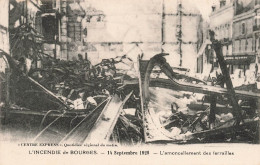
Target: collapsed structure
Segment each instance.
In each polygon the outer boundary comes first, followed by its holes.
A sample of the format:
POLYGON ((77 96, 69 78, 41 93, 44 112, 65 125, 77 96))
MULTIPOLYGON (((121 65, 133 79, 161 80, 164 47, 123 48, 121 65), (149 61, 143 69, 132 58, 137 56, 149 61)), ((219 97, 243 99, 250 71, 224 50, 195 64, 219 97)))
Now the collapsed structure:
POLYGON ((1 119, 3 131, 22 133, 22 137, 28 140, 39 141, 46 141, 56 143, 73 143, 82 144, 90 141, 101 142, 114 142, 132 144, 162 142, 175 143, 235 142, 259 143, 259 109, 258 104, 260 96, 258 91, 242 91, 234 90, 225 62, 221 53, 221 44, 214 37, 212 32, 211 42, 219 61, 223 75, 219 75, 216 81, 209 85, 204 81, 185 75, 185 70, 174 69, 168 64, 163 56, 168 55, 164 53, 156 55, 148 61, 142 60, 139 56, 138 63, 138 69, 134 75, 127 71, 118 69, 118 65, 128 65, 133 61, 125 55, 111 59, 105 59, 94 67, 90 62, 79 57, 80 61, 60 61, 48 57, 43 69, 36 69, 26 72, 26 62, 15 60, 2 50, 0 55, 5 58, 11 71, 6 75, 1 76, 1 82, 7 88, 2 88, 5 97, 1 99, 1 119))

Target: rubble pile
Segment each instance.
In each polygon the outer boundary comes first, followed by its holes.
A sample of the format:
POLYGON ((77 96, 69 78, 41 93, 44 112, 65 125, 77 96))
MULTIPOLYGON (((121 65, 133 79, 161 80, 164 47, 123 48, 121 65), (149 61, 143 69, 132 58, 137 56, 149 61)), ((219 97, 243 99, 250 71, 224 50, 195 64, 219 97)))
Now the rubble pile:
POLYGON ((142 125, 142 120, 139 118, 135 116, 127 115, 122 115, 120 116, 111 136, 111 140, 122 144, 133 145, 140 144, 144 142, 144 139, 142 125))
POLYGON ((95 107, 102 99, 99 101, 95 101, 95 98, 104 98, 115 93, 117 89, 120 85, 122 74, 116 74, 120 71, 114 66, 123 61, 121 60, 127 57, 126 56, 118 57, 115 59, 105 59, 100 63, 94 66, 88 60, 84 60, 80 54, 79 56, 79 60, 71 61, 64 61, 55 59, 51 57, 46 57, 41 61, 42 67, 40 68, 31 68, 28 75, 34 79, 46 88, 54 93, 61 98, 66 102, 71 105, 71 108, 76 109, 86 109, 93 108, 93 104, 95 107))
MULTIPOLYGON (((44 87, 54 93, 65 102, 70 105, 72 109, 91 109, 104 99, 101 98, 115 93, 117 86, 115 78, 117 70, 114 66, 118 63, 123 62, 124 59, 128 59, 132 61, 131 59, 125 56, 119 57, 112 59, 105 59, 100 63, 94 66, 87 60, 83 59, 82 55, 78 54, 78 60, 72 61, 66 61, 60 60, 43 53, 42 49, 43 37, 37 33, 37 31, 31 27, 31 25, 23 24, 15 28, 10 31, 12 47, 11 49, 13 54, 12 57, 14 61, 13 65, 16 65, 17 69, 21 71, 38 82, 44 87), (97 103, 93 97, 101 95, 97 103)), ((20 92, 16 91, 13 91, 14 95, 19 95, 22 90, 38 92, 34 87, 29 86, 24 80, 19 81, 22 77, 19 74, 11 76, 14 81, 12 86, 23 86, 20 92)), ((15 102, 22 102, 18 97, 15 102)), ((17 106, 25 106, 23 103, 17 106)), ((48 108, 57 108, 56 106, 48 108)), ((30 100, 26 102, 34 102, 30 100)), ((28 107, 32 109, 32 106, 28 107)))
MULTIPOLYGON (((122 77, 126 78, 133 77, 133 74, 129 76, 121 69, 123 65, 133 67, 132 60, 125 55, 111 59, 104 59, 98 64, 94 66, 87 60, 83 60, 79 54, 79 60, 75 61, 61 61, 48 56, 43 57, 41 63, 42 68, 30 68, 28 72, 22 69, 26 63, 20 64, 20 61, 14 59, 9 56, 7 56, 12 63, 13 69, 17 71, 12 76, 13 86, 16 86, 18 89, 10 91, 15 92, 16 97, 9 108, 29 111, 32 110, 41 110, 46 113, 42 122, 43 123, 49 120, 50 116, 54 114, 51 109, 63 110, 65 108, 58 107, 54 104, 48 104, 44 105, 47 102, 56 102, 47 95, 53 93, 53 94, 64 103, 63 104, 69 107, 67 114, 73 113, 70 110, 77 110, 80 116, 82 110, 87 114, 91 114, 90 112, 94 112, 96 108, 112 95, 117 94, 122 98, 124 98, 126 94, 130 93, 130 89, 122 87, 122 77), (38 90, 40 85, 48 91, 46 95, 42 95, 42 91, 38 90), (31 78, 37 82, 39 86, 30 82, 28 78, 31 78), (32 94, 37 92, 37 98, 32 94), (43 105, 39 102, 39 98, 43 103, 43 105), (117 65, 119 69, 116 68, 117 65)), ((142 123, 141 117, 136 117, 135 114, 121 114, 115 127, 116 132, 113 132, 114 140, 120 142, 138 142, 143 141, 142 131, 141 127, 142 123), (124 136, 126 132, 128 136, 124 136)), ((137 103, 139 106, 139 114, 140 112, 140 99, 137 98, 139 90, 135 90, 135 91, 131 98, 124 106, 124 108, 131 108, 136 110, 137 103)), ((73 115, 68 121, 70 123, 76 119, 81 118, 73 115)), ((127 70, 128 73, 131 70, 127 70)))
MULTIPOLYGON (((174 90, 167 87, 148 86, 149 92, 149 97, 142 101, 141 90, 146 90, 136 81, 138 73, 133 71, 133 61, 125 55, 109 59, 103 59, 98 65, 92 65, 90 61, 83 59, 80 54, 77 61, 66 61, 58 60, 46 55, 41 61, 41 67, 33 67, 28 70, 20 68, 27 68, 25 61, 14 60, 9 56, 7 56, 10 63, 14 71, 11 75, 12 80, 11 85, 18 89, 11 89, 11 97, 13 91, 16 97, 13 101, 11 109, 18 109, 26 113, 32 110, 36 111, 42 107, 43 113, 43 118, 40 117, 40 132, 37 137, 43 139, 51 135, 57 137, 58 141, 65 139, 73 140, 78 139, 84 140, 89 134, 93 133, 92 130, 108 132, 110 140, 118 143, 132 145, 143 143, 149 138, 155 141, 168 140, 163 138, 166 137, 174 142, 180 141, 183 143, 191 141, 201 142, 220 141, 230 142, 237 141, 246 141, 250 143, 256 143, 258 131, 254 121, 258 121, 257 101, 248 99, 243 99, 239 100, 239 106, 241 107, 243 116, 243 122, 254 122, 253 124, 243 130, 235 131, 236 118, 228 97, 224 93, 223 95, 205 94, 181 90, 175 85, 174 90), (58 102, 63 107, 52 106, 51 103, 45 105, 46 101, 53 102, 58 102), (94 128, 96 123, 102 124, 106 124, 106 129, 102 128, 94 128), (211 113, 212 107, 212 97, 215 102, 215 112, 211 113), (45 103, 39 103, 39 98, 45 103), (67 114, 69 118, 62 118, 67 114), (123 81, 128 80, 129 85, 123 81), (87 127, 88 132, 83 131, 87 127), (61 126, 56 123, 60 122, 61 126), (55 132, 60 136, 52 133, 55 132), (110 112, 109 116, 106 112, 110 112), (61 129, 63 134, 60 133, 61 129)), ((202 81, 176 72, 174 74, 180 82, 190 82, 190 84, 206 84, 202 81)), ((151 74, 151 83, 161 78, 161 71, 151 74)), ((159 81, 159 83, 168 83, 169 77, 163 75, 164 80, 159 81)), ((217 81, 216 85, 223 85, 221 81, 217 81)))
MULTIPOLYGON (((199 142, 208 142, 216 140, 221 140, 226 142, 235 141, 239 141, 238 139, 244 138, 249 142, 254 142, 258 140, 255 138, 257 134, 257 129, 245 129, 249 134, 241 133, 235 133, 227 134, 231 132, 228 131, 224 134, 220 135, 223 137, 214 137, 201 136, 198 138, 192 138, 191 135, 205 131, 224 128, 233 127, 236 120, 232 113, 232 109, 225 105, 217 104, 217 110, 214 122, 210 123, 210 106, 205 99, 206 95, 195 93, 181 91, 177 92, 167 89, 150 87, 150 92, 151 98, 148 104, 149 113, 151 119, 147 119, 148 125, 155 125, 159 131, 159 134, 157 135, 158 131, 154 132, 148 130, 147 134, 149 134, 150 138, 154 138, 152 136, 158 136, 162 133, 168 137, 177 140, 185 141, 190 140, 196 140, 199 142), (159 94, 164 92, 164 95, 159 94)), ((254 121, 259 119, 257 112, 253 112, 247 109, 243 109, 244 115, 244 120, 248 121, 250 120, 254 121)))

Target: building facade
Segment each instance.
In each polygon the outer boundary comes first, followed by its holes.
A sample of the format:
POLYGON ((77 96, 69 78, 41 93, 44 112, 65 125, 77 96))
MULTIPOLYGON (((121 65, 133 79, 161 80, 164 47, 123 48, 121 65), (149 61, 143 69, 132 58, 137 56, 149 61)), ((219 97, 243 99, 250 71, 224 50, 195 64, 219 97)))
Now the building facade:
MULTIPOLYGON (((80 4, 80 0, 26 0, 22 1, 16 0, 10 0, 10 10, 9 19, 10 17, 9 25, 10 29, 14 31, 11 35, 15 35, 15 29, 21 26, 26 26, 31 27, 38 37, 39 35, 39 42, 43 45, 39 49, 43 54, 51 56, 58 59, 67 60, 72 60, 75 55, 76 49, 78 49, 78 46, 82 45, 83 36, 82 31, 82 20, 86 14, 80 4)), ((11 43, 12 45, 15 43, 11 43)))
POLYGON ((215 32, 215 38, 221 42, 222 46, 222 51, 223 55, 225 58, 231 55, 232 55, 232 41, 233 21, 235 10, 234 0, 219 0, 218 3, 213 5, 212 8, 211 14, 209 16, 209 23, 204 25, 204 32, 203 44, 198 54, 197 63, 197 73, 202 73, 203 77, 202 78, 209 76, 212 73, 217 70, 219 66, 218 65, 217 59, 214 51, 212 48, 211 43, 209 39, 209 30, 211 30, 215 32))
MULTIPOLYGON (((260 13, 259 8, 259 0, 220 0, 217 5, 212 6, 212 12, 210 15, 210 20, 209 29, 215 31, 215 38, 222 42, 222 52, 229 69, 229 71, 232 76, 236 80, 240 78, 244 81, 253 75, 257 76, 258 68, 259 41, 259 29, 260 19, 258 18, 260 13)), ((220 69, 217 63, 216 55, 212 49, 210 41, 206 39, 203 48, 198 55, 198 67, 201 67, 196 71, 210 75, 208 74, 220 69)))
POLYGON ((258 66, 257 53, 259 49, 258 32, 257 28, 259 23, 257 18, 258 6, 259 2, 256 0, 247 1, 238 0, 236 3, 236 10, 233 21, 233 51, 232 56, 225 60, 230 64, 231 73, 233 72, 241 77, 245 77, 246 78, 253 75, 257 76, 258 66))
POLYGON ((212 7, 212 12, 210 15, 210 29, 214 31, 216 36, 215 36, 217 40, 221 41, 221 42, 223 46, 223 55, 225 56, 232 55, 232 28, 233 24, 234 8, 234 1, 232 0, 220 0, 218 5, 212 7))
POLYGON ((240 14, 235 16, 234 20, 234 24, 233 29, 234 27, 233 40, 233 56, 226 60, 231 64, 231 72, 240 68, 244 75, 248 69, 252 68, 253 63, 255 63, 255 39, 253 33, 254 12, 252 9, 251 11, 243 13, 240 14))
POLYGON ((260 0, 255 0, 254 13, 255 11, 254 21, 253 32, 253 36, 255 40, 254 43, 255 43, 255 47, 256 61, 255 71, 257 76, 258 76, 258 71, 260 67, 259 65, 260 61, 260 0))
MULTIPOLYGON (((0 50, 2 50, 8 53, 9 53, 9 30, 8 26, 9 18, 8 19, 9 6, 8 1, 10 0, 4 0, 0 1, 0 21, 1 19, 0 26, 0 50)), ((4 60, 2 56, 0 58, 0 73, 3 72, 5 72, 6 65, 7 65, 5 60, 4 60)))
POLYGON ((222 51, 224 58, 226 58, 232 55, 232 39, 233 21, 235 9, 234 0, 219 0, 218 3, 213 5, 211 14, 209 16, 209 24, 204 26, 204 42, 198 54, 197 63, 197 73, 202 73, 205 78, 218 69, 218 64, 216 56, 214 51, 212 48, 211 43, 209 39, 209 30, 211 30, 215 32, 215 38, 221 42, 222 46, 222 51))
POLYGON ((85 15, 84 11, 80 4, 79 0, 75 1, 71 0, 41 0, 42 2, 41 9, 43 9, 41 14, 41 19, 40 24, 42 28, 42 32, 44 36, 46 41, 44 45, 45 53, 60 59, 65 60, 69 60, 76 59, 82 45, 83 36, 82 21, 85 15))
POLYGON ((84 20, 83 19, 84 33, 84 40, 85 58, 86 58, 91 61, 92 65, 98 63, 103 59, 116 57, 118 55, 122 55, 122 49, 121 51, 116 48, 121 47, 122 47, 122 41, 120 41, 117 37, 117 39, 112 35, 109 33, 105 19, 106 17, 103 11, 97 9, 89 5, 86 9, 86 16, 84 20))
POLYGON ((170 66, 187 68, 193 73, 195 73, 197 69, 196 61, 197 57, 197 54, 199 51, 203 41, 203 27, 204 25, 201 13, 195 6, 194 2, 187 0, 179 0, 177 1, 165 1, 165 9, 163 12, 165 16, 163 17, 164 21, 165 19, 163 27, 165 27, 164 33, 162 35, 163 48, 164 52, 169 53, 169 56, 166 56, 167 61, 172 65, 170 66))
POLYGON ((9 20, 8 15, 9 9, 8 11, 9 6, 8 4, 8 0, 4 0, 0 1, 1 10, 0 11, 0 21, 1 19, 0 26, 0 49, 4 50, 5 52, 9 52, 9 37, 8 24, 9 20))
MULTIPOLYGON (((141 5, 136 3, 124 2, 117 3, 117 7, 121 8, 126 10, 118 12, 106 11, 106 9, 102 9, 104 13, 101 11, 92 7, 86 10, 87 28, 87 32, 86 43, 88 43, 88 57, 93 59, 114 57, 118 55, 128 54, 133 60, 136 60, 138 55, 142 54, 143 59, 149 59, 155 55, 162 52, 170 54, 166 58, 172 67, 182 67, 190 69, 192 71, 196 70, 196 56, 202 41, 202 17, 199 11, 194 6, 194 2, 190 0, 170 1, 156 0, 151 1, 145 0, 141 2, 148 5, 141 5)), ((111 4, 107 4, 109 8, 114 8, 111 4)))

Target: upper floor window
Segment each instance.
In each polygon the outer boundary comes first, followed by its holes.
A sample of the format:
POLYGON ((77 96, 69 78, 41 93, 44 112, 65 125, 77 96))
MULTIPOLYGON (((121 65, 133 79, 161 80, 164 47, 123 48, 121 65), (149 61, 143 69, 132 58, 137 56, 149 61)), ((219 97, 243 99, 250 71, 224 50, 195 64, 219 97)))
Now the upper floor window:
POLYGON ((92 16, 87 16, 86 20, 87 18, 87 22, 91 22, 92 16))
POLYGON ((220 7, 222 7, 226 5, 226 0, 221 0, 220 3, 220 7))
POLYGON ((98 16, 96 20, 98 21, 96 22, 101 22, 101 16, 98 16))
POLYGON ((245 51, 249 50, 248 49, 248 40, 246 40, 245 45, 245 51))
POLYGON ((239 41, 239 53, 241 51, 241 47, 242 43, 240 39, 239 41))
POLYGON ((42 0, 41 3, 42 3, 41 7, 45 12, 49 12, 53 11, 53 8, 54 10, 57 6, 56 5, 56 0, 42 0))
POLYGON ((260 0, 255 0, 255 5, 259 5, 260 4, 260 0))
POLYGON ((236 52, 236 53, 240 51, 240 41, 239 40, 235 40, 234 44, 233 42, 234 46, 234 52, 236 52))
POLYGON ((258 39, 258 49, 260 49, 260 36, 258 39))
POLYGON ((58 25, 57 19, 55 19, 55 17, 51 15, 46 16, 42 17, 42 32, 44 37, 46 41, 54 41, 55 39, 55 35, 59 34, 58 33, 58 28, 57 23, 58 25))
POLYGON ((241 28, 241 33, 244 34, 245 34, 246 29, 245 24, 246 23, 242 23, 241 28))

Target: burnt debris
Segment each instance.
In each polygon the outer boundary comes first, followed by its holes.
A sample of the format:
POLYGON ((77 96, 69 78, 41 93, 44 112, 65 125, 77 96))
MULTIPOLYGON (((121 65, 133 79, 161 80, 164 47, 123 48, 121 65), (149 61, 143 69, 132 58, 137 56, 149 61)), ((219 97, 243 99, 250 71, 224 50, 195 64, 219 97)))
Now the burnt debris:
MULTIPOLYGON (((93 65, 79 54, 79 61, 64 61, 45 56, 41 59, 42 67, 32 67, 28 70, 22 67, 28 57, 15 59, 1 50, 1 55, 6 59, 9 65, 10 85, 1 92, 9 92, 10 98, 1 98, 1 120, 3 129, 8 131, 16 128, 26 133, 28 138, 37 141, 51 141, 56 143, 73 142, 82 144, 88 141, 111 141, 128 145, 133 145, 145 143, 194 143, 217 142, 236 142, 259 143, 259 131, 258 127, 259 117, 258 108, 259 93, 244 91, 235 91, 241 116, 237 116, 236 110, 230 100, 231 96, 228 89, 214 86, 206 86, 206 82, 186 75, 176 71, 166 61, 163 54, 159 54, 147 61, 138 59, 139 67, 134 77, 115 67, 126 60, 133 64, 133 60, 125 56, 102 60, 99 64, 93 65), (96 137, 96 133, 103 136, 96 137)), ((6 72, 1 78, 3 82, 7 82, 5 78, 6 72)))

